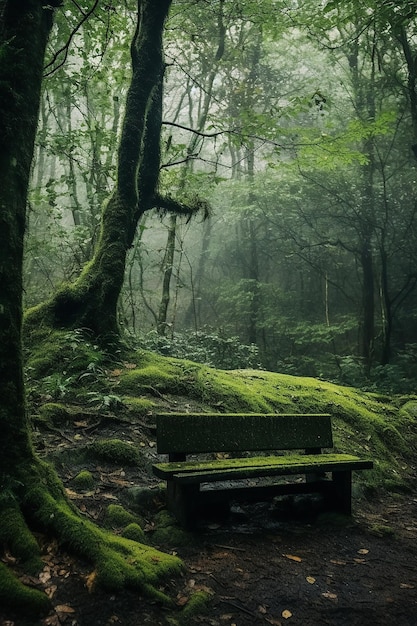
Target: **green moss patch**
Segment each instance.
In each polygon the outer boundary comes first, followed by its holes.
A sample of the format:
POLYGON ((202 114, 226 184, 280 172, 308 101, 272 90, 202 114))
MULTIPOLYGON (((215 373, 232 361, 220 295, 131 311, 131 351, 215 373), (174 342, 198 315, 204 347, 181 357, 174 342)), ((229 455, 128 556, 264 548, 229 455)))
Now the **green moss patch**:
POLYGON ((138 521, 137 517, 128 511, 120 505, 111 504, 107 508, 104 520, 104 525, 108 528, 116 529, 117 528, 122 528, 132 523, 137 523, 138 521))
POLYGON ((74 488, 80 491, 90 491, 94 488, 95 482, 93 475, 87 470, 83 470, 74 477, 73 482, 74 488))
POLYGON ((152 543, 158 546, 180 546, 189 545, 193 540, 193 535, 179 527, 174 517, 166 510, 161 510, 154 518, 155 529, 152 534, 152 543))
POLYGON ((122 531, 122 536, 133 541, 140 543, 147 543, 147 539, 145 534, 143 530, 139 524, 135 523, 129 523, 122 531))
POLYGON ((0 606, 6 608, 11 609, 32 618, 48 612, 51 606, 50 601, 46 594, 40 591, 26 586, 19 581, 13 574, 6 565, 0 562, 0 606))
POLYGON ((142 465, 144 461, 142 456, 136 447, 132 444, 116 439, 108 439, 95 442, 87 447, 88 452, 90 456, 102 461, 117 464, 132 466, 138 466, 142 465))

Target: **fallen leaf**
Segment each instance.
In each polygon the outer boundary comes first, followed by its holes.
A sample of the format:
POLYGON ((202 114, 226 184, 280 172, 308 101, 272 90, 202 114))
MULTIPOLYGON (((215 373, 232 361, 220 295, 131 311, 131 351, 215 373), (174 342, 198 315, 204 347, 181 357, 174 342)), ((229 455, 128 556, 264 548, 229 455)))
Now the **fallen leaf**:
POLYGON ((323 592, 321 595, 326 598, 334 600, 337 600, 337 595, 333 593, 329 592, 323 592))
POLYGON ((360 549, 359 551, 358 549, 358 554, 364 555, 369 553, 369 550, 367 549, 360 549))
POLYGON ((265 606, 261 605, 258 606, 258 610, 261 614, 265 615, 267 612, 267 610, 265 606))
POLYGON ((307 576, 309 577, 306 577, 307 582, 310 584, 314 584, 316 581, 317 580, 313 577, 311 576, 307 576))
POLYGON ((52 599, 57 589, 57 585, 53 585, 45 589, 45 592, 49 599, 52 599))
POLYGON ((208 594, 209 595, 215 595, 215 593, 213 589, 205 585, 196 585, 195 588, 196 591, 202 591, 208 594))
POLYGON ((70 614, 75 613, 75 609, 68 605, 56 605, 58 606, 54 607, 56 612, 59 613, 70 614))
POLYGON ((85 583, 87 588, 90 593, 94 590, 96 582, 97 575, 96 571, 94 571, 90 573, 90 574, 87 578, 85 583))
POLYGON ((291 611, 287 610, 285 610, 282 612, 282 616, 284 619, 288 619, 292 617, 292 615, 291 611))
POLYGON ((401 589, 414 589, 415 587, 414 585, 406 583, 401 583, 400 586, 401 589))
POLYGON ((356 563, 361 564, 366 563, 366 560, 364 559, 355 558, 352 560, 356 563))
POLYGON ((40 573, 39 578, 40 582, 44 584, 48 582, 51 578, 51 574, 49 570, 45 570, 40 573))
POLYGON ((179 596, 181 597, 177 597, 176 604, 181 607, 186 605, 188 603, 189 599, 189 597, 187 596, 179 596))
POLYGON ((330 560, 331 563, 337 565, 345 565, 347 564, 346 561, 336 560, 330 560))
POLYGON ((81 496, 76 492, 68 488, 65 488, 66 495, 71 499, 78 498, 81 496))
POLYGON ((3 556, 1 560, 6 563, 13 565, 17 562, 17 559, 7 552, 3 555, 3 556))
POLYGON ((232 619, 233 618, 233 614, 223 614, 220 616, 220 620, 224 621, 228 621, 232 619))
POLYGON ((288 559, 292 560, 296 562, 302 562, 302 558, 301 557, 289 554, 283 554, 284 557, 288 559))

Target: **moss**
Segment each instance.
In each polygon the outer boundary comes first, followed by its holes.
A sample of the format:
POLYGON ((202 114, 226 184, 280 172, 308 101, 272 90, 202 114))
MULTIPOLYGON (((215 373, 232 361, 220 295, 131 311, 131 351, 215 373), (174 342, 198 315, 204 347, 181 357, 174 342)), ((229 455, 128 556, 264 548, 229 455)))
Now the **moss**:
MULTIPOLYGON (((125 587, 139 588, 148 593, 161 597, 154 586, 161 578, 181 571, 182 563, 178 558, 122 537, 115 536, 109 531, 99 528, 88 520, 81 518, 76 510, 65 498, 60 489, 56 498, 45 485, 38 482, 27 491, 25 502, 26 509, 41 527, 55 535, 62 544, 89 561, 95 567, 93 577, 95 584, 109 590, 119 590, 125 587)), ((58 481, 52 476, 50 482, 53 486, 58 481)))
POLYGON ((7 566, 0 561, 0 607, 13 610, 21 614, 33 617, 46 613, 51 609, 50 601, 44 592, 28 587, 21 583, 19 579, 14 576, 7 566))
POLYGON ((152 535, 152 543, 158 546, 181 546, 188 545, 193 542, 193 535, 187 532, 178 526, 174 517, 167 510, 161 510, 154 518, 155 529, 152 535))
POLYGON ((135 523, 130 523, 124 528, 122 532, 122 536, 133 541, 140 543, 147 543, 147 539, 143 530, 139 524, 135 523))
POLYGON ((93 475, 87 470, 83 470, 77 474, 73 480, 74 487, 81 491, 89 491, 93 489, 95 483, 93 475))
POLYGON ((190 619, 197 615, 204 613, 207 609, 207 607, 212 598, 211 594, 205 591, 200 590, 191 595, 187 603, 184 607, 181 613, 179 623, 182 626, 184 626, 189 623, 190 619))
POLYGON ((134 515, 125 509, 120 505, 110 504, 107 508, 104 519, 104 524, 107 528, 111 528, 115 529, 124 527, 131 523, 135 523, 139 520, 134 515))
POLYGON ((154 510, 161 507, 161 505, 165 503, 166 499, 166 483, 162 483, 158 485, 150 487, 143 487, 135 486, 127 489, 126 494, 129 500, 129 504, 140 512, 144 510, 154 510))
POLYGON ((90 456, 105 462, 133 466, 138 466, 143 463, 143 459, 140 453, 132 444, 116 439, 98 441, 92 444, 87 448, 90 456))
POLYGON ((125 397, 124 402, 128 409, 129 413, 133 418, 141 418, 149 414, 155 407, 155 403, 148 399, 144 398, 129 397, 125 397))
POLYGON ((379 524, 375 524, 370 527, 369 532, 374 535, 380 537, 394 537, 395 535, 395 531, 392 527, 385 525, 379 524))
POLYGON ((176 385, 176 378, 173 373, 167 371, 161 370, 156 366, 150 365, 140 369, 136 369, 128 371, 120 378, 120 383, 117 390, 124 392, 131 392, 135 390, 139 392, 152 388, 159 390, 161 392, 172 390, 176 385))
POLYGON ((42 568, 43 564, 40 558, 39 549, 37 542, 28 528, 16 501, 11 500, 9 503, 3 505, 0 510, 1 523, 0 526, 0 545, 7 547, 13 556, 23 562, 26 570, 34 574, 39 572, 42 568))
POLYGON ((40 420, 50 425, 57 425, 68 422, 71 416, 70 412, 64 404, 60 403, 54 403, 50 402, 52 403, 47 403, 41 406, 39 410, 40 420))

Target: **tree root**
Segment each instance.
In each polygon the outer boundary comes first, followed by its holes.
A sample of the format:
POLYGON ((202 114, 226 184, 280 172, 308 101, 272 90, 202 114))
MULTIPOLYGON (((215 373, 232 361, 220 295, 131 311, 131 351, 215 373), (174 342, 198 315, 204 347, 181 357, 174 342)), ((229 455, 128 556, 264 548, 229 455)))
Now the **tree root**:
MULTIPOLYGON (((19 496, 9 491, 9 498, 0 498, 0 515, 2 522, 0 533, 0 544, 19 560, 23 569, 32 573, 40 571, 43 566, 38 545, 33 536, 30 527, 46 532, 72 553, 84 558, 92 565, 92 572, 88 580, 90 590, 98 586, 109 591, 116 591, 126 588, 136 589, 166 604, 172 604, 171 599, 157 589, 157 584, 168 575, 178 573, 182 570, 182 562, 177 557, 163 553, 153 548, 119 536, 100 528, 82 517, 76 508, 66 498, 63 487, 51 466, 35 459, 36 467, 32 463, 29 476, 26 468, 26 476, 20 481, 19 496)), ((49 600, 44 593, 24 586, 12 573, 6 565, 0 563, 0 604, 25 612, 42 613, 50 608, 49 600)))

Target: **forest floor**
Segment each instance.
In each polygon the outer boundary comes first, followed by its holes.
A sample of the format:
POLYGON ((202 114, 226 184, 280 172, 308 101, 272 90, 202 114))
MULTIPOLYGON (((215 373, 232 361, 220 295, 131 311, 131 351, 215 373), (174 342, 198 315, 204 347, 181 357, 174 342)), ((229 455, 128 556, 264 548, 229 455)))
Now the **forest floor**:
MULTIPOLYGON (((186 623, 193 626, 256 626, 260 625, 331 626, 417 626, 417 495, 409 494, 376 495, 370 500, 354 501, 354 514, 351 520, 321 516, 313 518, 300 511, 278 509, 265 504, 235 509, 226 521, 208 521, 183 542, 184 535, 174 533, 164 546, 154 541, 155 520, 163 505, 148 466, 140 468, 88 462, 77 468, 65 461, 57 466, 69 496, 85 516, 102 525, 109 503, 128 505, 127 492, 134 487, 155 488, 155 498, 149 500, 144 531, 152 544, 164 551, 177 554, 185 564, 183 576, 164 582, 160 589, 175 600, 176 608, 167 609, 136 592, 125 591, 113 594, 88 590, 89 565, 70 555, 45 536, 39 536, 45 567, 39 578, 22 577, 26 583, 46 591, 52 599, 53 611, 41 620, 22 621, 0 609, 0 625, 83 626, 115 625, 126 626, 184 624, 181 614, 197 591, 205 591, 210 599, 205 608, 189 617, 186 623), (88 492, 76 492, 73 480, 79 469, 89 469, 95 478, 95 488, 88 492)), ((136 443, 151 462, 156 456, 152 418, 140 424, 105 420, 95 426, 85 421, 73 421, 35 435, 35 443, 43 456, 52 450, 71 451, 99 437, 114 437, 136 443)))

